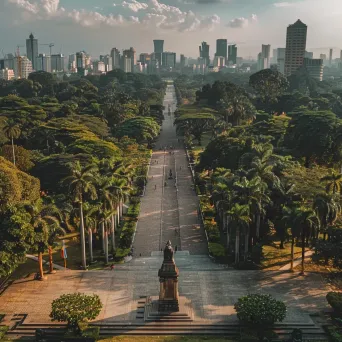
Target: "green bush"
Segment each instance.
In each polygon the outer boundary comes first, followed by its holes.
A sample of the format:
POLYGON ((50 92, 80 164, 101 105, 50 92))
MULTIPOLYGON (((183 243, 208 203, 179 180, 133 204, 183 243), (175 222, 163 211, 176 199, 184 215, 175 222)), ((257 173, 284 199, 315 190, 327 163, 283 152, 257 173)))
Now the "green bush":
POLYGON ((137 204, 131 204, 128 209, 126 216, 130 217, 131 218, 137 219, 139 215, 140 211, 140 203, 135 203, 137 204))
POLYGON ((2 340, 9 329, 9 327, 7 326, 0 326, 0 340, 2 340))
POLYGON ((331 342, 342 342, 342 334, 339 332, 337 327, 333 326, 327 326, 326 329, 327 332, 331 342))
POLYGON ((131 247, 133 236, 135 232, 136 226, 136 222, 131 220, 127 221, 125 221, 123 227, 121 231, 119 244, 119 248, 126 249, 131 247))
POLYGON ((238 319, 249 327, 256 331, 258 337, 261 341, 265 335, 268 331, 272 330, 274 323, 283 321, 286 316, 286 307, 284 303, 275 299, 271 295, 255 294, 251 294, 239 298, 237 303, 235 303, 234 307, 237 313, 238 319))
POLYGON ((115 252, 115 259, 118 261, 122 260, 125 257, 127 257, 131 250, 130 248, 123 249, 121 248, 117 248, 115 252))
POLYGON ((87 295, 80 293, 74 293, 72 294, 65 294, 56 299, 52 303, 52 310, 50 314, 52 321, 67 322, 69 327, 76 328, 80 322, 84 322, 87 320, 91 320, 96 318, 100 312, 102 308, 102 304, 99 296, 94 294, 95 295, 87 295))
POLYGON ((85 322, 81 322, 78 324, 78 328, 81 336, 85 338, 92 338, 97 339, 99 338, 100 328, 101 327, 95 326, 89 326, 89 324, 85 322))
POLYGON ((340 313, 342 313, 342 293, 338 292, 329 292, 326 296, 326 298, 331 307, 333 308, 335 312, 340 313))
POLYGON ((224 246, 218 243, 213 243, 209 242, 208 246, 209 250, 209 254, 214 257, 216 258, 220 257, 224 257, 225 255, 225 250, 224 246))
POLYGON ((205 230, 206 230, 209 242, 217 243, 220 242, 220 234, 217 223, 215 221, 209 220, 205 220, 204 225, 205 230))

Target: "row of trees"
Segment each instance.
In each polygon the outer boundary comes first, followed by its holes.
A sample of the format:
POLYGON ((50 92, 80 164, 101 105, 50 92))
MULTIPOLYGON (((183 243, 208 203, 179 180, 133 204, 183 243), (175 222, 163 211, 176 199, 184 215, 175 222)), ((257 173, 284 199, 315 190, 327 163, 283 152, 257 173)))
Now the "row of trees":
POLYGON ((163 117, 162 99, 166 85, 156 76, 125 75, 118 71, 113 71, 102 77, 57 80, 52 74, 41 72, 32 73, 29 79, 2 83, 0 102, 0 143, 3 158, 0 167, 0 190, 1 194, 0 217, 0 275, 8 275, 24 260, 27 252, 37 253, 39 257, 40 276, 43 280, 42 255, 49 250, 51 272, 53 249, 63 234, 76 231, 80 232, 82 268, 86 268, 86 238, 89 244, 89 263, 93 260, 93 235, 100 239, 102 252, 107 263, 110 253, 115 254, 120 249, 116 244, 121 239, 114 234, 120 231, 120 222, 123 212, 123 206, 129 197, 133 201, 139 197, 146 177, 146 164, 150 154, 150 148, 159 133, 159 124, 163 117))

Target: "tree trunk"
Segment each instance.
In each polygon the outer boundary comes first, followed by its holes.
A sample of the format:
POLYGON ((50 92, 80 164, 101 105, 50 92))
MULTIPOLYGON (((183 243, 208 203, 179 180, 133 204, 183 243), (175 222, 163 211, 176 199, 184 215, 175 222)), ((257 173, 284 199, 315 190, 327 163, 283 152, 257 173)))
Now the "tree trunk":
POLYGON ((120 217, 124 216, 123 215, 123 201, 120 201, 120 217))
POLYGON ((261 215, 259 214, 257 214, 256 221, 256 238, 258 242, 260 235, 260 225, 261 215))
POLYGON ((244 255, 244 260, 246 261, 247 259, 249 248, 248 249, 249 245, 249 230, 247 230, 245 234, 245 240, 244 255))
POLYGON ((236 229, 235 246, 235 263, 238 263, 239 261, 239 256, 240 252, 239 254, 240 246, 240 235, 239 228, 236 229))
POLYGON ((49 259, 49 273, 52 274, 56 272, 53 267, 53 262, 52 247, 50 246, 48 247, 49 259))
POLYGON ((90 227, 88 230, 88 243, 89 249, 90 263, 94 262, 93 261, 93 241, 92 230, 90 227))
POLYGON ((43 254, 44 253, 40 252, 38 254, 38 258, 39 274, 39 280, 44 280, 48 279, 44 276, 43 265, 43 254))
POLYGON ((290 270, 293 271, 294 255, 294 246, 295 240, 294 236, 292 236, 291 247, 291 263, 290 270))
POLYGON ((305 235, 303 230, 301 235, 302 245, 302 252, 301 269, 301 275, 304 275, 304 268, 305 252, 305 235))
POLYGON ((80 217, 80 229, 81 247, 81 251, 82 267, 85 271, 86 267, 86 257, 85 238, 84 222, 83 211, 83 205, 81 201, 79 205, 80 217))
POLYGON ((117 209, 117 221, 119 227, 120 225, 120 207, 118 204, 117 209))
POLYGON ((12 147, 13 162, 14 165, 16 165, 15 151, 14 144, 14 140, 12 135, 11 139, 12 147))
POLYGON ((226 223, 227 239, 227 248, 229 254, 230 251, 230 239, 229 224, 229 217, 227 214, 226 219, 226 223))
POLYGON ((104 222, 101 223, 101 227, 102 243, 102 248, 104 254, 105 252, 105 226, 104 222))
POLYGON ((109 262, 108 247, 108 233, 106 229, 105 234, 105 240, 104 238, 105 242, 105 264, 107 265, 109 262))
POLYGON ((113 214, 111 217, 111 231, 112 247, 112 252, 114 258, 115 252, 115 247, 116 249, 115 242, 115 217, 113 214))

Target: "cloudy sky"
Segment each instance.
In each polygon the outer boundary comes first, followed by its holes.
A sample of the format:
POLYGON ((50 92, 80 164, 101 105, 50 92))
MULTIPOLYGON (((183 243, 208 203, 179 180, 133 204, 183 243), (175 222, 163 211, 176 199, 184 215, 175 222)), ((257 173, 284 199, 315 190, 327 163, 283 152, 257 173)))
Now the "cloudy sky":
MULTIPOLYGON (((210 43, 210 55, 214 56, 216 39, 225 38, 232 43, 237 43, 239 56, 255 58, 260 49, 261 44, 271 44, 273 48, 285 46, 286 26, 299 18, 308 25, 308 37, 307 48, 317 56, 322 52, 328 53, 329 47, 334 48, 334 58, 339 57, 339 51, 342 47, 342 0, 177 0, 0 0, 0 52, 13 52, 17 45, 25 45, 25 40, 32 31, 40 43, 55 43, 54 52, 69 54, 83 49, 95 57, 109 52, 112 47, 123 49, 132 46, 140 53, 153 51, 153 39, 165 39, 164 49, 194 57, 198 57, 198 47, 202 40, 210 43)), ((48 46, 40 46, 40 52, 48 53, 48 46)))

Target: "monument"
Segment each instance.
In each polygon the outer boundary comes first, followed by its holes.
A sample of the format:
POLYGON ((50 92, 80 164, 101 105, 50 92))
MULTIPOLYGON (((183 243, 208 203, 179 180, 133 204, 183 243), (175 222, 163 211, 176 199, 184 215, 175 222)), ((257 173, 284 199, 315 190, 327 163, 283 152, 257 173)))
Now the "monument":
POLYGON ((179 312, 179 305, 178 300, 179 296, 178 289, 178 283, 179 271, 175 263, 174 258, 174 251, 171 245, 170 240, 166 244, 164 251, 164 257, 162 265, 158 272, 159 280, 160 284, 159 301, 159 312, 179 312))
POLYGON ((178 287, 178 283, 179 271, 175 263, 174 256, 174 251, 171 244, 171 241, 168 241, 163 252, 163 260, 162 265, 158 272, 159 282, 160 286, 159 297, 155 296, 148 296, 145 303, 144 316, 145 321, 172 322, 193 322, 193 313, 191 301, 185 297, 179 296, 178 287))

